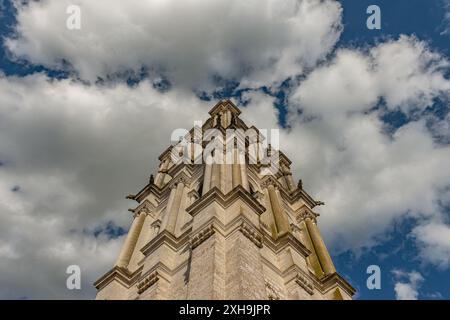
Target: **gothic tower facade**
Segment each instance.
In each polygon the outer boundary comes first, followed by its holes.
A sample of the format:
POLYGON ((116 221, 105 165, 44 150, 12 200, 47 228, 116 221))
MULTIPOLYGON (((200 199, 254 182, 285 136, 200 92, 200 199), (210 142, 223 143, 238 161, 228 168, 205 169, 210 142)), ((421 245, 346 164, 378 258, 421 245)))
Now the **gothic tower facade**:
POLYGON ((314 207, 321 204, 306 193, 300 181, 295 185, 290 168, 291 162, 281 151, 277 153, 275 171, 263 159, 274 154, 271 144, 265 146, 259 141, 265 139, 255 127, 248 127, 239 117, 240 111, 230 100, 219 102, 210 112, 210 118, 200 127, 194 127, 187 135, 191 144, 181 150, 178 145, 169 147, 159 158, 160 164, 155 178, 151 177, 149 183, 135 195, 127 196, 137 202, 137 206, 131 210, 133 220, 119 256, 113 268, 96 281, 95 285, 98 290, 97 299, 345 299, 351 299, 355 291, 349 283, 338 274, 317 226, 318 214, 313 211, 314 207), (233 161, 216 161, 219 149, 208 148, 207 143, 218 136, 230 147, 224 157, 233 161), (177 161, 177 156, 187 155, 190 161, 177 161), (255 142, 247 132, 257 132, 255 142), (206 137, 210 131, 218 132, 215 137, 206 137), (230 139, 227 133, 232 129, 237 129, 230 139), (252 147, 256 148, 255 152, 249 152, 252 147))

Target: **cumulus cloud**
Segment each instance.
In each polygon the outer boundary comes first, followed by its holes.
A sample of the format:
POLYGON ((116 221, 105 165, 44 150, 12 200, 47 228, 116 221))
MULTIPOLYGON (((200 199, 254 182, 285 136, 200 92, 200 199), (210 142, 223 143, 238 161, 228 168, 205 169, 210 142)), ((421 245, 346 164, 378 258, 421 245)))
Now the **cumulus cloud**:
POLYGON ((111 267, 123 239, 111 239, 104 229, 110 221, 124 228, 128 227, 131 218, 126 209, 134 205, 125 200, 125 195, 135 192, 147 182, 148 176, 155 170, 158 155, 170 144, 170 132, 177 127, 190 128, 194 120, 205 118, 210 106, 200 101, 191 93, 174 92, 162 93, 154 89, 151 83, 146 81, 133 88, 123 85, 107 87, 88 86, 68 80, 52 81, 41 75, 35 75, 24 78, 0 77, 0 159, 3 164, 0 169, 0 296, 4 298, 25 298, 92 297, 93 292, 92 282, 100 275, 111 267), (82 270, 83 290, 79 292, 65 290, 65 270, 69 264, 79 264, 82 270))
POLYGON ((331 50, 341 34, 341 20, 342 8, 336 0, 254 0, 246 1, 232 0, 196 1, 182 2, 175 0, 161 1, 75 0, 15 1, 16 5, 18 9, 16 35, 6 41, 6 45, 14 57, 53 68, 60 68, 69 62, 83 79, 93 80, 132 70, 139 73, 142 67, 149 69, 150 73, 168 78, 174 83, 196 88, 200 84, 205 88, 214 76, 241 81, 247 86, 271 85, 294 75, 301 74, 305 68, 311 68, 331 50), (66 28, 66 7, 74 4, 80 5, 82 15, 82 30, 70 30, 66 28))
MULTIPOLYGON (((326 202, 326 206, 318 208, 320 228, 333 252, 372 247, 394 222, 406 216, 416 218, 418 223, 412 234, 422 250, 421 258, 444 268, 448 267, 448 229, 443 208, 450 204, 450 171, 450 147, 439 143, 435 138, 449 136, 447 118, 430 130, 428 119, 419 117, 392 133, 387 131, 382 116, 387 112, 399 110, 409 115, 425 110, 437 98, 448 97, 450 86, 444 75, 448 68, 448 61, 416 38, 403 36, 367 49, 339 49, 325 62, 316 67, 332 50, 341 32, 341 7, 336 1, 256 1, 220 1, 190 2, 192 7, 178 1, 105 1, 76 1, 82 7, 82 30, 69 32, 65 27, 67 1, 41 1, 15 2, 18 9, 16 34, 5 42, 13 57, 59 69, 64 61, 69 62, 83 79, 92 80, 131 70, 149 69, 153 76, 132 87, 112 82, 88 85, 70 79, 56 80, 37 74, 23 78, 0 76, 0 271, 0 297, 12 298, 93 297, 91 282, 111 266, 118 253, 122 238, 112 238, 105 230, 107 223, 126 228, 131 221, 126 209, 132 205, 123 197, 146 183, 157 162, 157 157, 170 143, 170 133, 175 128, 190 128, 195 120, 204 119, 214 102, 201 102, 189 88, 208 87, 212 75, 240 80, 242 88, 273 84, 297 73, 305 76, 289 97, 288 128, 281 131, 281 148, 293 161, 294 174, 304 180, 305 188, 315 197, 326 202), (71 264, 79 264, 84 275, 82 292, 68 292, 65 287, 65 268, 71 264), (177 84, 164 93, 155 89, 152 80, 163 77, 177 84)), ((241 98, 249 103, 242 114, 245 120, 262 128, 278 128, 278 112, 273 106, 275 98, 259 91, 246 91, 241 98)), ((420 278, 409 275, 399 279, 398 296, 416 297, 420 278)))
POLYGON ((444 19, 442 23, 443 25, 441 35, 447 35, 447 37, 450 33, 450 0, 442 0, 443 7, 444 11, 444 19))
POLYGON ((433 221, 416 227, 413 231, 413 234, 418 241, 419 245, 420 253, 424 261, 432 263, 444 269, 449 267, 450 263, 450 226, 442 222, 433 221))
POLYGON ((392 40, 371 48, 367 52, 355 49, 344 49, 338 50, 335 57, 327 64, 313 71, 293 95, 293 99, 300 104, 300 108, 311 115, 332 116, 336 113, 355 112, 366 111, 375 106, 381 97, 385 100, 386 107, 390 110, 400 110, 408 114, 417 109, 422 110, 433 104, 433 99, 439 96, 449 96, 450 88, 450 82, 445 77, 445 71, 449 66, 449 62, 441 55, 430 50, 425 42, 419 40, 414 37, 400 36, 399 40, 392 40))
POLYGON ((408 273, 404 271, 400 270, 393 270, 393 274, 398 281, 396 283, 394 288, 397 300, 417 300, 419 296, 418 290, 424 280, 423 276, 417 271, 413 271, 408 273))
POLYGON ((295 144, 286 142, 298 171, 313 194, 325 201, 327 205, 318 209, 322 212, 321 225, 333 248, 341 249, 370 247, 378 242, 377 237, 387 232, 394 221, 406 216, 426 219, 443 215, 443 208, 441 200, 450 184, 450 174, 447 168, 450 161, 450 147, 436 142, 424 119, 409 122, 391 135, 381 117, 390 110, 401 110, 408 114, 423 110, 432 104, 435 98, 449 96, 450 81, 443 76, 449 63, 445 58, 429 50, 425 44, 412 37, 401 36, 397 41, 382 43, 366 52, 358 50, 339 50, 328 64, 313 71, 293 93, 291 99, 290 134, 297 139, 295 144), (384 107, 374 109, 382 97, 385 102, 384 107))

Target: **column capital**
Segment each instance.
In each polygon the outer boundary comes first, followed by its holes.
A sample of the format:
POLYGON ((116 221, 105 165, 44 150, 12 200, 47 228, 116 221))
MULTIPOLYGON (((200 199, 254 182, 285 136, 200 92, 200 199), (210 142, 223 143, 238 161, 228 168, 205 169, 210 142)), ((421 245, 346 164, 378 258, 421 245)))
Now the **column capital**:
POLYGON ((189 184, 188 178, 186 176, 182 175, 178 177, 175 177, 172 183, 171 188, 177 188, 179 184, 181 184, 185 185, 185 186, 189 184))
POLYGON ((161 226, 162 221, 159 219, 156 220, 150 225, 155 228, 160 228, 161 226))
POLYGON ((149 214, 151 215, 155 210, 155 204, 154 204, 147 199, 140 204, 140 205, 133 209, 129 209, 129 211, 133 213, 133 217, 135 217, 142 213, 143 211, 145 214, 149 214))
POLYGON ((136 218, 142 215, 145 215, 146 216, 150 214, 150 212, 145 209, 142 209, 144 210, 134 212, 133 217, 134 218, 136 218))
POLYGON ((318 213, 316 213, 310 209, 310 208, 305 205, 303 205, 297 212, 296 217, 296 219, 299 223, 300 222, 304 220, 310 220, 317 224, 317 217, 320 216, 318 213))
POLYGON ((276 189, 279 189, 278 182, 272 177, 270 177, 261 183, 261 187, 264 188, 269 188, 267 187, 272 186, 276 189))
POLYGON ((183 186, 186 186, 187 182, 185 178, 182 178, 178 179, 175 183, 176 187, 177 187, 181 184, 183 184, 183 186))

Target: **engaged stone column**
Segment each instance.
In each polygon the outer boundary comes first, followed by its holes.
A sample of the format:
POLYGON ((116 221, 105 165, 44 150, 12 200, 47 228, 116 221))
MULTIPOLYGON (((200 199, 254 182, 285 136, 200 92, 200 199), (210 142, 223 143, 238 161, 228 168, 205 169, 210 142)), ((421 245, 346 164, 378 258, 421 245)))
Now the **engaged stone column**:
POLYGON ((282 207, 280 203, 274 186, 269 184, 268 189, 269 195, 272 211, 274 216, 275 222, 277 229, 277 235, 279 236, 283 235, 289 231, 290 227, 282 207))
POLYGON ((145 213, 139 213, 134 219, 121 251, 118 259, 115 265, 119 267, 127 268, 133 253, 141 231, 146 215, 145 213))
POLYGON ((240 165, 241 172, 242 186, 243 186, 245 190, 249 191, 249 185, 247 173, 247 166, 244 162, 244 164, 240 165))
POLYGON ((232 174, 232 184, 233 188, 234 188, 242 183, 241 176, 241 170, 239 162, 239 153, 237 149, 235 148, 233 152, 232 174))
POLYGON ((166 229, 173 234, 175 233, 176 224, 179 213, 179 211, 181 204, 182 197, 184 190, 184 185, 183 181, 179 181, 176 187, 175 194, 173 198, 173 200, 170 207, 168 207, 168 221, 166 229))
POLYGON ((210 166, 212 166, 211 179, 210 189, 217 187, 220 191, 221 189, 221 165, 219 164, 214 163, 210 166))
POLYGON ((210 189, 211 182, 212 166, 211 164, 205 164, 205 167, 203 181, 203 186, 202 195, 206 194, 210 189))
POLYGON ((155 180, 155 185, 159 187, 161 187, 164 182, 165 176, 167 172, 168 168, 170 164, 170 159, 168 158, 166 158, 161 165, 155 180))
POLYGON ((308 257, 309 262, 314 272, 319 278, 323 276, 324 274, 322 267, 319 261, 317 256, 316 251, 306 224, 305 220, 300 221, 300 225, 303 231, 302 233, 303 237, 302 238, 303 242, 311 253, 308 257))
POLYGON ((285 178, 285 180, 288 187, 290 191, 291 191, 295 190, 296 186, 295 185, 295 181, 294 183, 293 177, 291 172, 289 172, 284 176, 285 178))
POLYGON ((150 224, 151 228, 148 233, 146 239, 144 246, 145 245, 149 242, 155 237, 157 236, 160 230, 161 226, 161 219, 160 221, 159 219, 154 221, 150 224))
POLYGON ((320 263, 325 274, 332 274, 336 272, 334 265, 317 227, 316 223, 313 222, 311 218, 305 218, 306 225, 312 241, 320 263))

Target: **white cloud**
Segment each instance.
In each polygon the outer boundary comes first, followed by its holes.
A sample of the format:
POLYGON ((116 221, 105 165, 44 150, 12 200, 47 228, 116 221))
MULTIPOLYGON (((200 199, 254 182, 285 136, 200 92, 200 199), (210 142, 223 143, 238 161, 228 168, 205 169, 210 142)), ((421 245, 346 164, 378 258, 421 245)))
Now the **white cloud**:
POLYGON ((0 158, 4 165, 0 167, 0 277, 0 298, 57 298, 92 297, 94 290, 92 284, 95 279, 110 268, 116 256, 123 239, 109 240, 104 233, 95 238, 91 232, 111 220, 120 226, 127 228, 131 220, 126 208, 135 205, 124 199, 126 194, 139 191, 155 168, 158 156, 170 143, 170 134, 173 129, 179 127, 191 128, 195 119, 204 119, 211 105, 200 102, 192 93, 172 92, 163 94, 155 90, 150 83, 144 82, 133 88, 122 85, 107 87, 88 86, 68 80, 51 81, 40 74, 24 78, 0 77, 0 158), (83 290, 79 292, 65 290, 65 269, 71 264, 79 264, 82 270, 83 290), (20 190, 12 191, 17 185, 20 190))
POLYGON ((357 50, 342 49, 337 51, 335 58, 326 65, 315 70, 311 73, 294 94, 293 97, 304 111, 313 115, 330 116, 347 112, 354 112, 365 111, 375 106, 379 98, 385 98, 387 109, 394 110, 400 109, 408 114, 418 108, 422 110, 431 105, 435 97, 445 95, 449 96, 450 88, 450 83, 444 76, 444 71, 449 65, 449 61, 437 53, 431 51, 425 43, 413 37, 402 36, 397 40, 382 43, 366 52, 357 50))
POLYGON ((75 1, 82 9, 82 29, 74 31, 66 28, 66 7, 75 3, 70 0, 27 1, 25 5, 16 0, 18 10, 16 36, 7 40, 6 44, 14 56, 54 68, 60 68, 63 60, 71 63, 84 79, 94 80, 118 72, 129 70, 139 71, 141 67, 147 67, 157 74, 163 74, 178 84, 194 87, 207 85, 211 76, 217 74, 223 77, 241 80, 248 86, 259 85, 282 81, 290 76, 302 73, 305 67, 312 67, 332 49, 341 32, 341 5, 335 0, 253 0, 248 1, 232 0, 198 0, 186 2, 174 0, 161 1, 81 0, 75 1))
POLYGON ((404 271, 400 270, 393 270, 393 274, 399 281, 395 284, 394 288, 397 300, 417 300, 419 296, 418 290, 424 280, 423 276, 419 272, 415 271, 408 273, 404 271))
POLYGON ((79 32, 66 29, 66 8, 72 1, 15 1, 18 10, 16 35, 5 42, 14 57, 52 68, 60 68, 63 60, 71 63, 82 78, 90 80, 129 70, 139 71, 141 67, 148 67, 154 80, 163 75, 175 82, 177 89, 165 93, 157 92, 147 80, 132 89, 124 85, 90 86, 67 80, 51 81, 40 75, 19 78, 0 76, 0 158, 4 165, 0 169, 0 244, 2 278, 0 296, 8 298, 92 297, 92 280, 111 266, 121 239, 110 241, 104 234, 96 238, 85 232, 99 227, 111 220, 124 228, 130 223, 124 196, 145 183, 146 176, 153 172, 159 154, 169 143, 170 132, 177 127, 191 127, 194 119, 203 119, 213 103, 203 103, 182 87, 207 87, 210 77, 215 74, 240 80, 248 86, 268 85, 304 71, 304 67, 312 67, 332 49, 341 32, 341 5, 337 2, 328 0, 278 1, 195 1, 187 4, 176 1, 76 1, 82 7, 82 28, 79 32), (81 293, 68 292, 65 288, 65 268, 70 264, 79 264, 86 275, 81 293))
MULTIPOLYGON (((125 195, 145 184, 148 175, 154 171, 158 156, 169 144, 170 132, 175 128, 192 126, 194 120, 204 119, 214 102, 202 102, 184 86, 206 85, 205 78, 214 73, 243 80, 241 86, 269 85, 313 66, 330 52, 340 34, 341 8, 336 1, 286 1, 284 6, 278 2, 210 1, 191 7, 177 1, 116 1, 79 1, 83 11, 83 28, 79 33, 65 30, 65 8, 68 1, 46 1, 20 5, 16 38, 7 42, 14 55, 55 68, 61 59, 70 61, 83 78, 90 79, 129 69, 137 70, 144 65, 168 76, 179 85, 165 93, 155 90, 149 79, 132 88, 122 84, 85 85, 69 80, 49 80, 40 74, 21 78, 0 76, 0 163, 0 227, 0 296, 37 298, 74 297, 65 288, 65 267, 79 263, 84 273, 83 290, 77 297, 93 297, 92 281, 110 267, 117 254, 122 239, 110 240, 103 234, 96 238, 84 230, 93 230, 111 220, 125 228, 130 222, 125 195)), ((385 110, 371 110, 382 97, 388 110, 402 110, 408 114, 425 109, 435 98, 448 96, 450 85, 443 75, 449 63, 416 38, 404 36, 367 50, 341 49, 327 62, 307 75, 290 98, 289 129, 281 132, 281 149, 293 160, 294 174, 303 178, 306 190, 327 204, 320 208, 320 226, 332 251, 367 248, 377 244, 395 220, 408 216, 419 218, 413 234, 422 248, 422 259, 444 267, 448 266, 447 232, 442 205, 450 202, 449 146, 437 144, 433 137, 449 135, 445 121, 430 132, 425 119, 410 122, 391 135, 380 118, 385 110)), ((264 128, 278 127, 277 112, 273 107, 274 98, 259 92, 247 92, 243 98, 251 101, 242 114, 249 123, 264 128)), ((398 282, 398 296, 417 297, 418 279, 409 277, 407 282, 398 282)))
POLYGON ((448 268, 450 265, 450 225, 440 222, 434 221, 417 227, 413 230, 413 234, 418 241, 421 255, 424 260, 432 263, 442 268, 448 268))
POLYGON ((443 67, 449 64, 443 57, 429 51, 426 45, 414 38, 402 37, 398 40, 382 43, 366 52, 355 50, 340 50, 330 63, 312 72, 293 93, 290 118, 291 136, 295 143, 286 141, 287 147, 297 171, 304 180, 306 188, 317 197, 326 202, 326 206, 318 209, 322 214, 320 225, 333 249, 341 250, 368 248, 379 242, 378 238, 388 232, 393 222, 406 216, 427 219, 441 216, 443 212, 440 202, 450 184, 450 173, 447 169, 450 161, 450 146, 437 145, 423 118, 410 122, 392 134, 388 134, 381 118, 385 110, 370 110, 377 105, 379 97, 384 97, 389 110, 401 109, 407 113, 425 109, 437 97, 444 97, 449 94, 450 81, 445 79, 443 67), (303 112, 299 117, 297 107, 303 112))
POLYGON ((444 11, 444 19, 442 23, 443 25, 443 29, 441 33, 441 35, 447 35, 447 37, 450 33, 450 0, 442 0, 443 7, 444 11))
MULTIPOLYGON (((0 77, 0 159, 5 165, 0 168, 0 214, 1 270, 9 270, 1 285, 1 297, 75 297, 93 297, 92 281, 111 266, 117 255, 121 240, 108 241, 105 234, 97 238, 81 231, 96 228, 111 220, 125 228, 130 222, 126 209, 130 204, 122 198, 145 183, 146 176, 154 170, 158 155, 169 143, 170 132, 175 128, 192 126, 194 119, 203 119, 214 102, 202 102, 190 92, 178 89, 163 93, 155 90, 150 82, 145 81, 132 88, 125 85, 90 86, 67 80, 49 80, 40 74, 24 78, 0 77), (71 264, 79 264, 86 274, 82 287, 91 288, 76 294, 65 289, 65 268, 71 264), (19 260, 27 267, 14 268, 19 260), (20 186, 20 191, 12 192, 14 186, 20 186)), ((449 147, 436 147, 423 121, 409 123, 391 137, 386 134, 378 114, 350 113, 343 107, 331 116, 324 109, 317 120, 304 122, 302 118, 290 118, 291 129, 282 131, 282 149, 293 161, 295 174, 303 178, 308 191, 328 204, 321 211, 320 226, 333 250, 369 247, 376 243, 376 236, 384 233, 394 219, 400 218, 408 211, 410 215, 432 217, 440 210, 437 201, 443 197, 440 192, 450 181, 446 168, 450 158, 449 147)), ((265 128, 277 127, 277 113, 273 106, 274 98, 258 92, 249 92, 243 97, 251 102, 242 114, 248 123, 265 128)))

